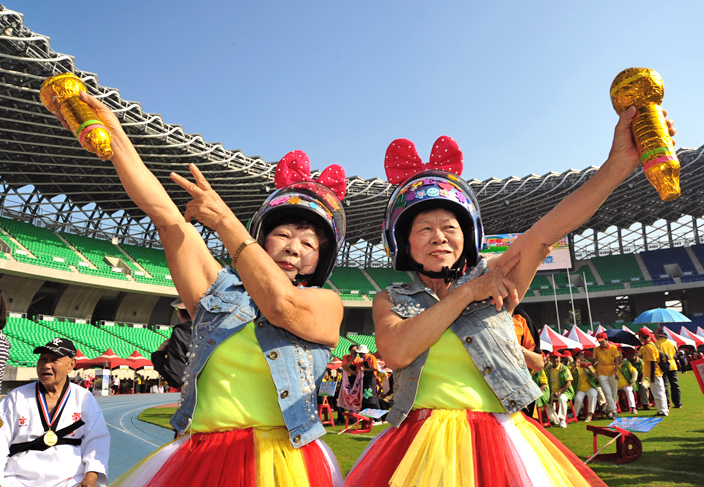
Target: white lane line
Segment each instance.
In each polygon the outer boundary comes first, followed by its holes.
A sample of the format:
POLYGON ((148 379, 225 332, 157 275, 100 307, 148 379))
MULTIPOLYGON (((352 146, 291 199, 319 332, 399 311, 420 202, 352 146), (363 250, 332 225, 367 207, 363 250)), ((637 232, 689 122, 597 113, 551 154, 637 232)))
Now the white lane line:
POLYGON ((126 412, 121 416, 119 421, 120 427, 110 423, 106 423, 110 426, 115 429, 133 437, 139 440, 155 447, 161 446, 160 444, 156 444, 143 438, 132 432, 128 430, 125 426, 124 421, 125 417, 132 414, 137 411, 141 411, 143 408, 139 407, 126 412))

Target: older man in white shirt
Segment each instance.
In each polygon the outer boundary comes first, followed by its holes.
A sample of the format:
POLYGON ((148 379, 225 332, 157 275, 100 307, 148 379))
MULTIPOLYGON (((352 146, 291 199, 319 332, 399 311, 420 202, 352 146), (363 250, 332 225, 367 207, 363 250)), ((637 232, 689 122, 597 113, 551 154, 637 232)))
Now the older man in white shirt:
POLYGON ((37 364, 38 381, 13 390, 0 403, 0 486, 5 487, 93 487, 107 482, 107 472, 110 442, 109 434, 101 409, 90 392, 68 380, 68 375, 75 367, 76 348, 70 340, 57 337, 44 346, 35 349, 34 353, 41 354, 37 364))

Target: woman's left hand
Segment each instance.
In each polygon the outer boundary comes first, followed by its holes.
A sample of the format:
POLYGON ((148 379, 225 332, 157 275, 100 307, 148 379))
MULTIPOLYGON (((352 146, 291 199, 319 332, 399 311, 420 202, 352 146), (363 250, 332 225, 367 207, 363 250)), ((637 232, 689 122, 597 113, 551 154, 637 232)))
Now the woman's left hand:
POLYGON ((210 185, 202 173, 194 164, 190 164, 189 169, 196 182, 194 183, 175 173, 170 174, 171 179, 177 184, 188 192, 194 199, 188 202, 184 217, 189 223, 191 219, 195 219, 215 231, 223 219, 229 215, 235 216, 219 195, 210 185))
MULTIPOLYGON (((614 131, 614 137, 611 149, 609 155, 609 159, 624 159, 628 162, 629 174, 640 164, 640 156, 637 149, 631 127, 631 123, 637 114, 636 108, 633 106, 621 113, 619 120, 614 131)), ((669 134, 672 138, 677 132, 671 119, 666 119, 669 134)), ((663 110, 663 116, 667 117, 667 111, 663 110)), ((674 138, 671 144, 675 144, 674 138)))

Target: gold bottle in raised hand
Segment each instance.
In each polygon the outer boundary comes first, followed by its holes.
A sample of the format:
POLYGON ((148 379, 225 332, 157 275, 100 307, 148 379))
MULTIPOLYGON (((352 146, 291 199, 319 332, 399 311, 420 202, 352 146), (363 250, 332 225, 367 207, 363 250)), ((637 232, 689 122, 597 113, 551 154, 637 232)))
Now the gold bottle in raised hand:
POLYGON ((680 196, 680 184, 679 180, 680 166, 661 107, 664 94, 664 85, 661 77, 656 71, 646 68, 628 68, 618 74, 612 83, 610 93, 613 105, 618 115, 631 106, 636 106, 637 114, 631 122, 631 127, 646 177, 658 192, 663 201, 672 201, 680 196))
POLYGON ((77 77, 70 73, 63 73, 46 79, 43 83, 40 92, 40 98, 45 107, 53 114, 60 112, 84 148, 90 152, 97 154, 101 160, 109 160, 113 154, 110 143, 110 134, 93 108, 79 98, 79 93, 86 90, 85 84, 77 77))

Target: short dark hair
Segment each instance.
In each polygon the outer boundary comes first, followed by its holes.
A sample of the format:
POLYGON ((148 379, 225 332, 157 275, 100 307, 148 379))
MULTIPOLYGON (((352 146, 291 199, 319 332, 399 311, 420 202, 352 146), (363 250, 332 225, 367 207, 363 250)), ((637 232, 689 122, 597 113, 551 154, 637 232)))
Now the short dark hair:
POLYGON ((349 346, 348 351, 350 351, 351 352, 353 348, 357 348, 358 346, 357 344, 353 344, 349 346))
POLYGON ((283 225, 293 225, 296 229, 301 230, 310 229, 314 231, 318 240, 318 247, 319 255, 322 255, 330 249, 330 241, 323 228, 315 222, 308 219, 297 214, 290 214, 277 219, 269 219, 272 220, 264 231, 265 237, 269 235, 274 228, 283 225))
POLYGON ((4 292, 0 289, 0 330, 4 329, 6 324, 7 314, 7 301, 4 292))

